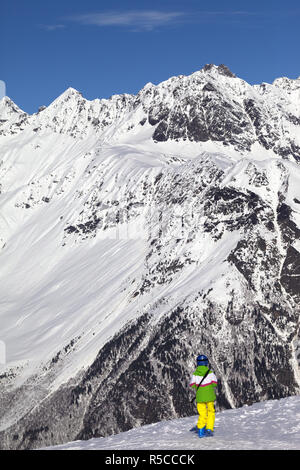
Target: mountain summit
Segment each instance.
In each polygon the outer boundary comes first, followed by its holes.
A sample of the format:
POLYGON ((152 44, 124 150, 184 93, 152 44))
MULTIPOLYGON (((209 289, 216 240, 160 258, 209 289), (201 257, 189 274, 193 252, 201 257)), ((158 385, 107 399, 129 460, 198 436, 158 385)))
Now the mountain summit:
POLYGON ((218 66, 217 66, 213 64, 208 64, 203 67, 203 70, 206 72, 210 71, 214 69, 216 70, 221 74, 235 79, 236 75, 232 73, 228 67, 226 65, 222 64, 218 66))
POLYGON ((299 79, 278 78, 273 84, 250 85, 233 74, 225 65, 209 65, 188 76, 172 77, 157 85, 149 83, 135 95, 123 94, 104 99, 87 100, 76 90, 69 88, 48 106, 29 116, 6 97, 0 101, 0 238, 1 340, 6 349, 6 363, 1 365, 0 448, 30 449, 81 439, 106 436, 145 424, 194 415, 188 384, 197 354, 206 354, 218 379, 217 410, 299 394, 300 208, 300 108, 299 79))

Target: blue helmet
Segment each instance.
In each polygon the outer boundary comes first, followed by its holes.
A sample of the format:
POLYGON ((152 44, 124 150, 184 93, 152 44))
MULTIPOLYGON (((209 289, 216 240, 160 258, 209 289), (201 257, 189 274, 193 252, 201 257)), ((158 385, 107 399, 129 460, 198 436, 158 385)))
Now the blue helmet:
POLYGON ((203 366, 208 366, 208 358, 204 355, 199 355, 197 358, 197 364, 198 366, 205 365, 203 366))

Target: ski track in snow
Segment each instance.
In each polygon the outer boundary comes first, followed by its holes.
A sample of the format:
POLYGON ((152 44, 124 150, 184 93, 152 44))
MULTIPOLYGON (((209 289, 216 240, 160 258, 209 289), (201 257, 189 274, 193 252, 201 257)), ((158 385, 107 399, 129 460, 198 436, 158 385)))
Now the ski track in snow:
POLYGON ((76 441, 57 446, 44 448, 48 450, 155 450, 263 450, 300 450, 300 395, 277 400, 267 401, 236 409, 228 410, 216 413, 215 434, 213 438, 207 438, 199 439, 198 435, 190 430, 197 423, 197 416, 160 422, 148 425, 105 438, 95 438, 85 441, 76 441))

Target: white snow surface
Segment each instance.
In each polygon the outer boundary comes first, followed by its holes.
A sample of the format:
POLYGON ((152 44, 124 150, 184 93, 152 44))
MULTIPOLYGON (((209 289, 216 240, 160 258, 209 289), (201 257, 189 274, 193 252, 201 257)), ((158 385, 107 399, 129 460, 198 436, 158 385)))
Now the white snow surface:
POLYGON ((272 400, 216 413, 215 432, 213 437, 200 439, 196 433, 189 431, 197 424, 197 415, 191 417, 159 422, 108 437, 104 438, 95 438, 85 441, 76 441, 56 446, 44 448, 49 450, 189 450, 300 450, 300 395, 277 400, 272 400))

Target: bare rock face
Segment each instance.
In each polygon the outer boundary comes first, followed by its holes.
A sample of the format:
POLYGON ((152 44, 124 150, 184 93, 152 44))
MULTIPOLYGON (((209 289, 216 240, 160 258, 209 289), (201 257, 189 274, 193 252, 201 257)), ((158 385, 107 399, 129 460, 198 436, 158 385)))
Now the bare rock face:
POLYGON ((77 90, 69 89, 49 106, 29 117, 7 99, 1 102, 0 126, 2 155, 0 163, 1 248, 0 258, 3 274, 0 281, 3 310, 0 314, 3 339, 7 346, 7 362, 0 375, 0 441, 2 449, 32 449, 69 441, 113 434, 156 421, 192 415, 195 411, 188 385, 198 353, 206 353, 218 378, 217 410, 298 394, 300 386, 299 371, 300 353, 299 314, 300 286, 300 183, 298 130, 300 121, 295 100, 299 98, 299 80, 279 79, 270 85, 251 86, 234 75, 226 66, 210 64, 190 76, 173 77, 157 86, 148 83, 137 95, 119 95, 107 100, 86 101, 77 90))

